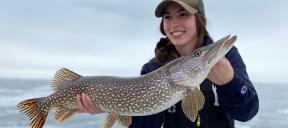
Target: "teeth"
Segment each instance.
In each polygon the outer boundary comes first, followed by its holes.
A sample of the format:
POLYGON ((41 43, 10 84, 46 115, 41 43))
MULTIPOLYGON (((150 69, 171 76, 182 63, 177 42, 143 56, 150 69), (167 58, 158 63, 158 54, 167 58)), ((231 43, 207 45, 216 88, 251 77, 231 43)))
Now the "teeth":
POLYGON ((179 36, 183 34, 185 32, 172 32, 172 35, 175 36, 179 36))

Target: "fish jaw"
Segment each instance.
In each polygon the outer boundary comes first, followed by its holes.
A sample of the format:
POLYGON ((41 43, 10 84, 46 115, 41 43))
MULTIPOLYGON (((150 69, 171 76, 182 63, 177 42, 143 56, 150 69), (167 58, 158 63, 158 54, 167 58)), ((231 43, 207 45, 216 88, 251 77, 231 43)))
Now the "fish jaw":
POLYGON ((221 39, 215 43, 211 45, 210 49, 208 46, 206 53, 202 58, 203 63, 208 67, 211 68, 221 59, 226 55, 233 46, 237 38, 236 36, 232 36, 233 37, 229 38, 230 36, 228 37, 225 38, 227 39, 221 39))

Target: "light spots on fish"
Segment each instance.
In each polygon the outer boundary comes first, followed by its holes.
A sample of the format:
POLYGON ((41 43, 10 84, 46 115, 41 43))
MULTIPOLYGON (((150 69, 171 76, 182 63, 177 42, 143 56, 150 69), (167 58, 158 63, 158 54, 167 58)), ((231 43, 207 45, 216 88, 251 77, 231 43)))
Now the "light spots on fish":
POLYGON ((105 111, 116 111, 123 115, 140 115, 152 113, 163 108, 172 97, 176 90, 172 88, 169 82, 169 76, 167 73, 163 73, 156 76, 151 77, 146 80, 147 78, 136 79, 126 80, 107 78, 105 77, 96 79, 87 77, 87 78, 80 79, 72 83, 67 84, 67 89, 64 87, 61 88, 53 94, 46 98, 42 104, 41 103, 41 108, 48 111, 50 107, 61 106, 65 106, 68 108, 77 107, 76 100, 76 95, 84 93, 90 96, 92 101, 105 111))

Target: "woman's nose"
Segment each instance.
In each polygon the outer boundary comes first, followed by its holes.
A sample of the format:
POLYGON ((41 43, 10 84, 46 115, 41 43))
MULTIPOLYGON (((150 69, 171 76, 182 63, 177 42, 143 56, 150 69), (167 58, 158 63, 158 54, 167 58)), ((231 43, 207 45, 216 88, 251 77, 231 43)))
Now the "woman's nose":
POLYGON ((171 26, 178 26, 180 23, 179 19, 177 18, 172 18, 171 21, 171 26))

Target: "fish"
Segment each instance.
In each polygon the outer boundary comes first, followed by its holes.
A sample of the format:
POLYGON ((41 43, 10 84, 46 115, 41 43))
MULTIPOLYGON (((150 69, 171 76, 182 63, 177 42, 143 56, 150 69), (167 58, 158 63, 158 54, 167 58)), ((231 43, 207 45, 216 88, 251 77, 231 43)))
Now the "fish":
POLYGON ((156 70, 150 73, 143 75, 131 77, 109 76, 82 76, 66 68, 62 68, 56 72, 51 83, 53 92, 51 95, 42 97, 34 98, 25 100, 17 104, 19 111, 28 116, 30 120, 30 128, 42 128, 45 124, 48 113, 51 109, 55 110, 54 119, 58 122, 63 122, 67 120, 77 113, 78 113, 79 108, 76 101, 77 94, 85 93, 91 98, 92 102, 108 114, 103 124, 103 128, 111 128, 117 120, 121 126, 128 127, 132 122, 132 116, 143 116, 155 114, 165 110, 169 108, 178 102, 181 101, 183 112, 191 121, 195 121, 199 110, 202 110, 205 100, 204 96, 200 89, 200 85, 207 77, 210 70, 219 60, 225 56, 232 47, 237 38, 233 36, 228 35, 209 45, 196 49, 192 52, 176 59, 170 62, 156 70))

